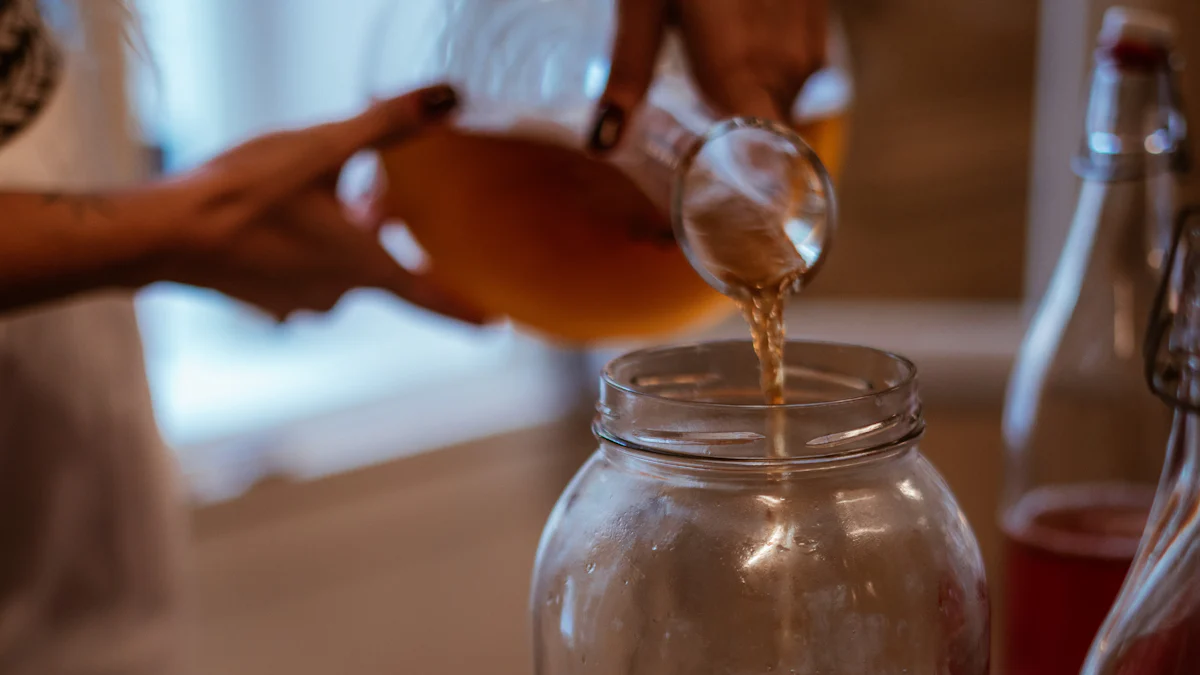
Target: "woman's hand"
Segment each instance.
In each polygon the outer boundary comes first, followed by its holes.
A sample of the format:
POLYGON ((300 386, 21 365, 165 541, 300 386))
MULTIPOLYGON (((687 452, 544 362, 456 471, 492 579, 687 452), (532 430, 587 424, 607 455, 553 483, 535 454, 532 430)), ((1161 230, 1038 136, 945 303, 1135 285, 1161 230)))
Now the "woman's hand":
POLYGON ((483 313, 399 265, 380 244, 377 222, 353 213, 337 198, 337 182, 345 162, 358 151, 395 143, 445 119, 458 102, 451 88, 439 85, 376 104, 362 114, 343 121, 260 137, 222 154, 196 170, 151 189, 176 217, 164 219, 163 245, 148 260, 150 277, 212 288, 258 306, 280 319, 297 310, 330 310, 346 292, 358 288, 379 288, 433 311, 479 325, 487 319, 483 313))
POLYGON ((592 150, 603 153, 617 146, 627 117, 639 106, 653 80, 654 68, 667 24, 678 26, 694 77, 709 103, 722 114, 754 116, 785 121, 806 79, 824 65, 827 22, 827 0, 620 0, 611 69, 607 87, 600 100, 598 116, 591 139, 592 150))

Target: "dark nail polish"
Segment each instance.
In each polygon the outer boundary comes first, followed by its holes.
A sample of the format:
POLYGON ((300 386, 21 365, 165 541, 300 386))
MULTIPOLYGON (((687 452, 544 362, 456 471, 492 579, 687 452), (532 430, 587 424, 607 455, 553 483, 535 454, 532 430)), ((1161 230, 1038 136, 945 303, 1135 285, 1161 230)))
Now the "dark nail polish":
POLYGON ((619 107, 610 103, 604 103, 600 108, 600 113, 590 139, 590 146, 593 151, 605 152, 614 148, 618 143, 624 130, 625 118, 624 111, 619 107))
POLYGON ((423 113, 427 119, 437 119, 446 115, 458 106, 459 100, 457 93, 452 87, 443 85, 431 88, 422 94, 421 103, 423 113))

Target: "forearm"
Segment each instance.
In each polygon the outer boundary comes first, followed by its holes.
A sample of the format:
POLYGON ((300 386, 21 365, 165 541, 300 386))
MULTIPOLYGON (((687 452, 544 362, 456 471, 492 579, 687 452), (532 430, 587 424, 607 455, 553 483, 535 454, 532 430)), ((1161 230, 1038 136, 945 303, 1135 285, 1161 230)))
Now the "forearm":
POLYGON ((143 190, 107 194, 29 193, 0 192, 0 314, 102 288, 134 288, 153 281, 154 259, 162 249, 172 210, 168 193, 161 190, 143 190))

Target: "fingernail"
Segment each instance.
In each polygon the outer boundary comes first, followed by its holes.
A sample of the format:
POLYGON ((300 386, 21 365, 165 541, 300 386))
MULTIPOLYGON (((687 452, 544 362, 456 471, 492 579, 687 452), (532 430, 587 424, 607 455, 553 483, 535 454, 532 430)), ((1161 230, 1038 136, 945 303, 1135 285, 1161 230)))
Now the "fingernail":
POLYGON ((439 119, 454 110, 459 105, 459 98, 457 92, 447 84, 430 88, 421 94, 421 104, 422 112, 426 119, 431 120, 439 119))
POLYGON ((590 139, 590 146, 592 150, 599 152, 605 152, 614 148, 619 142, 624 129, 625 117, 624 111, 617 105, 607 102, 601 105, 598 118, 590 139))

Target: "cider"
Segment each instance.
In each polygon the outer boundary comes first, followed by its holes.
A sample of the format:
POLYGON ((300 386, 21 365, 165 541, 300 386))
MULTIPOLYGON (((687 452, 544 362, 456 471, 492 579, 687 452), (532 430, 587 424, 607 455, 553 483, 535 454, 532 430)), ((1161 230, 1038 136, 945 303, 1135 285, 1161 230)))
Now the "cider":
MULTIPOLYGON (((490 135, 437 128, 382 152, 382 164, 388 183, 384 203, 388 216, 404 222, 429 259, 429 273, 441 284, 489 312, 506 317, 551 338, 569 342, 656 336, 725 316, 732 306, 694 271, 674 241, 670 220, 618 168, 565 146, 527 136, 490 135)), ((804 126, 801 131, 833 171, 840 158, 844 120, 832 116, 804 126)))

